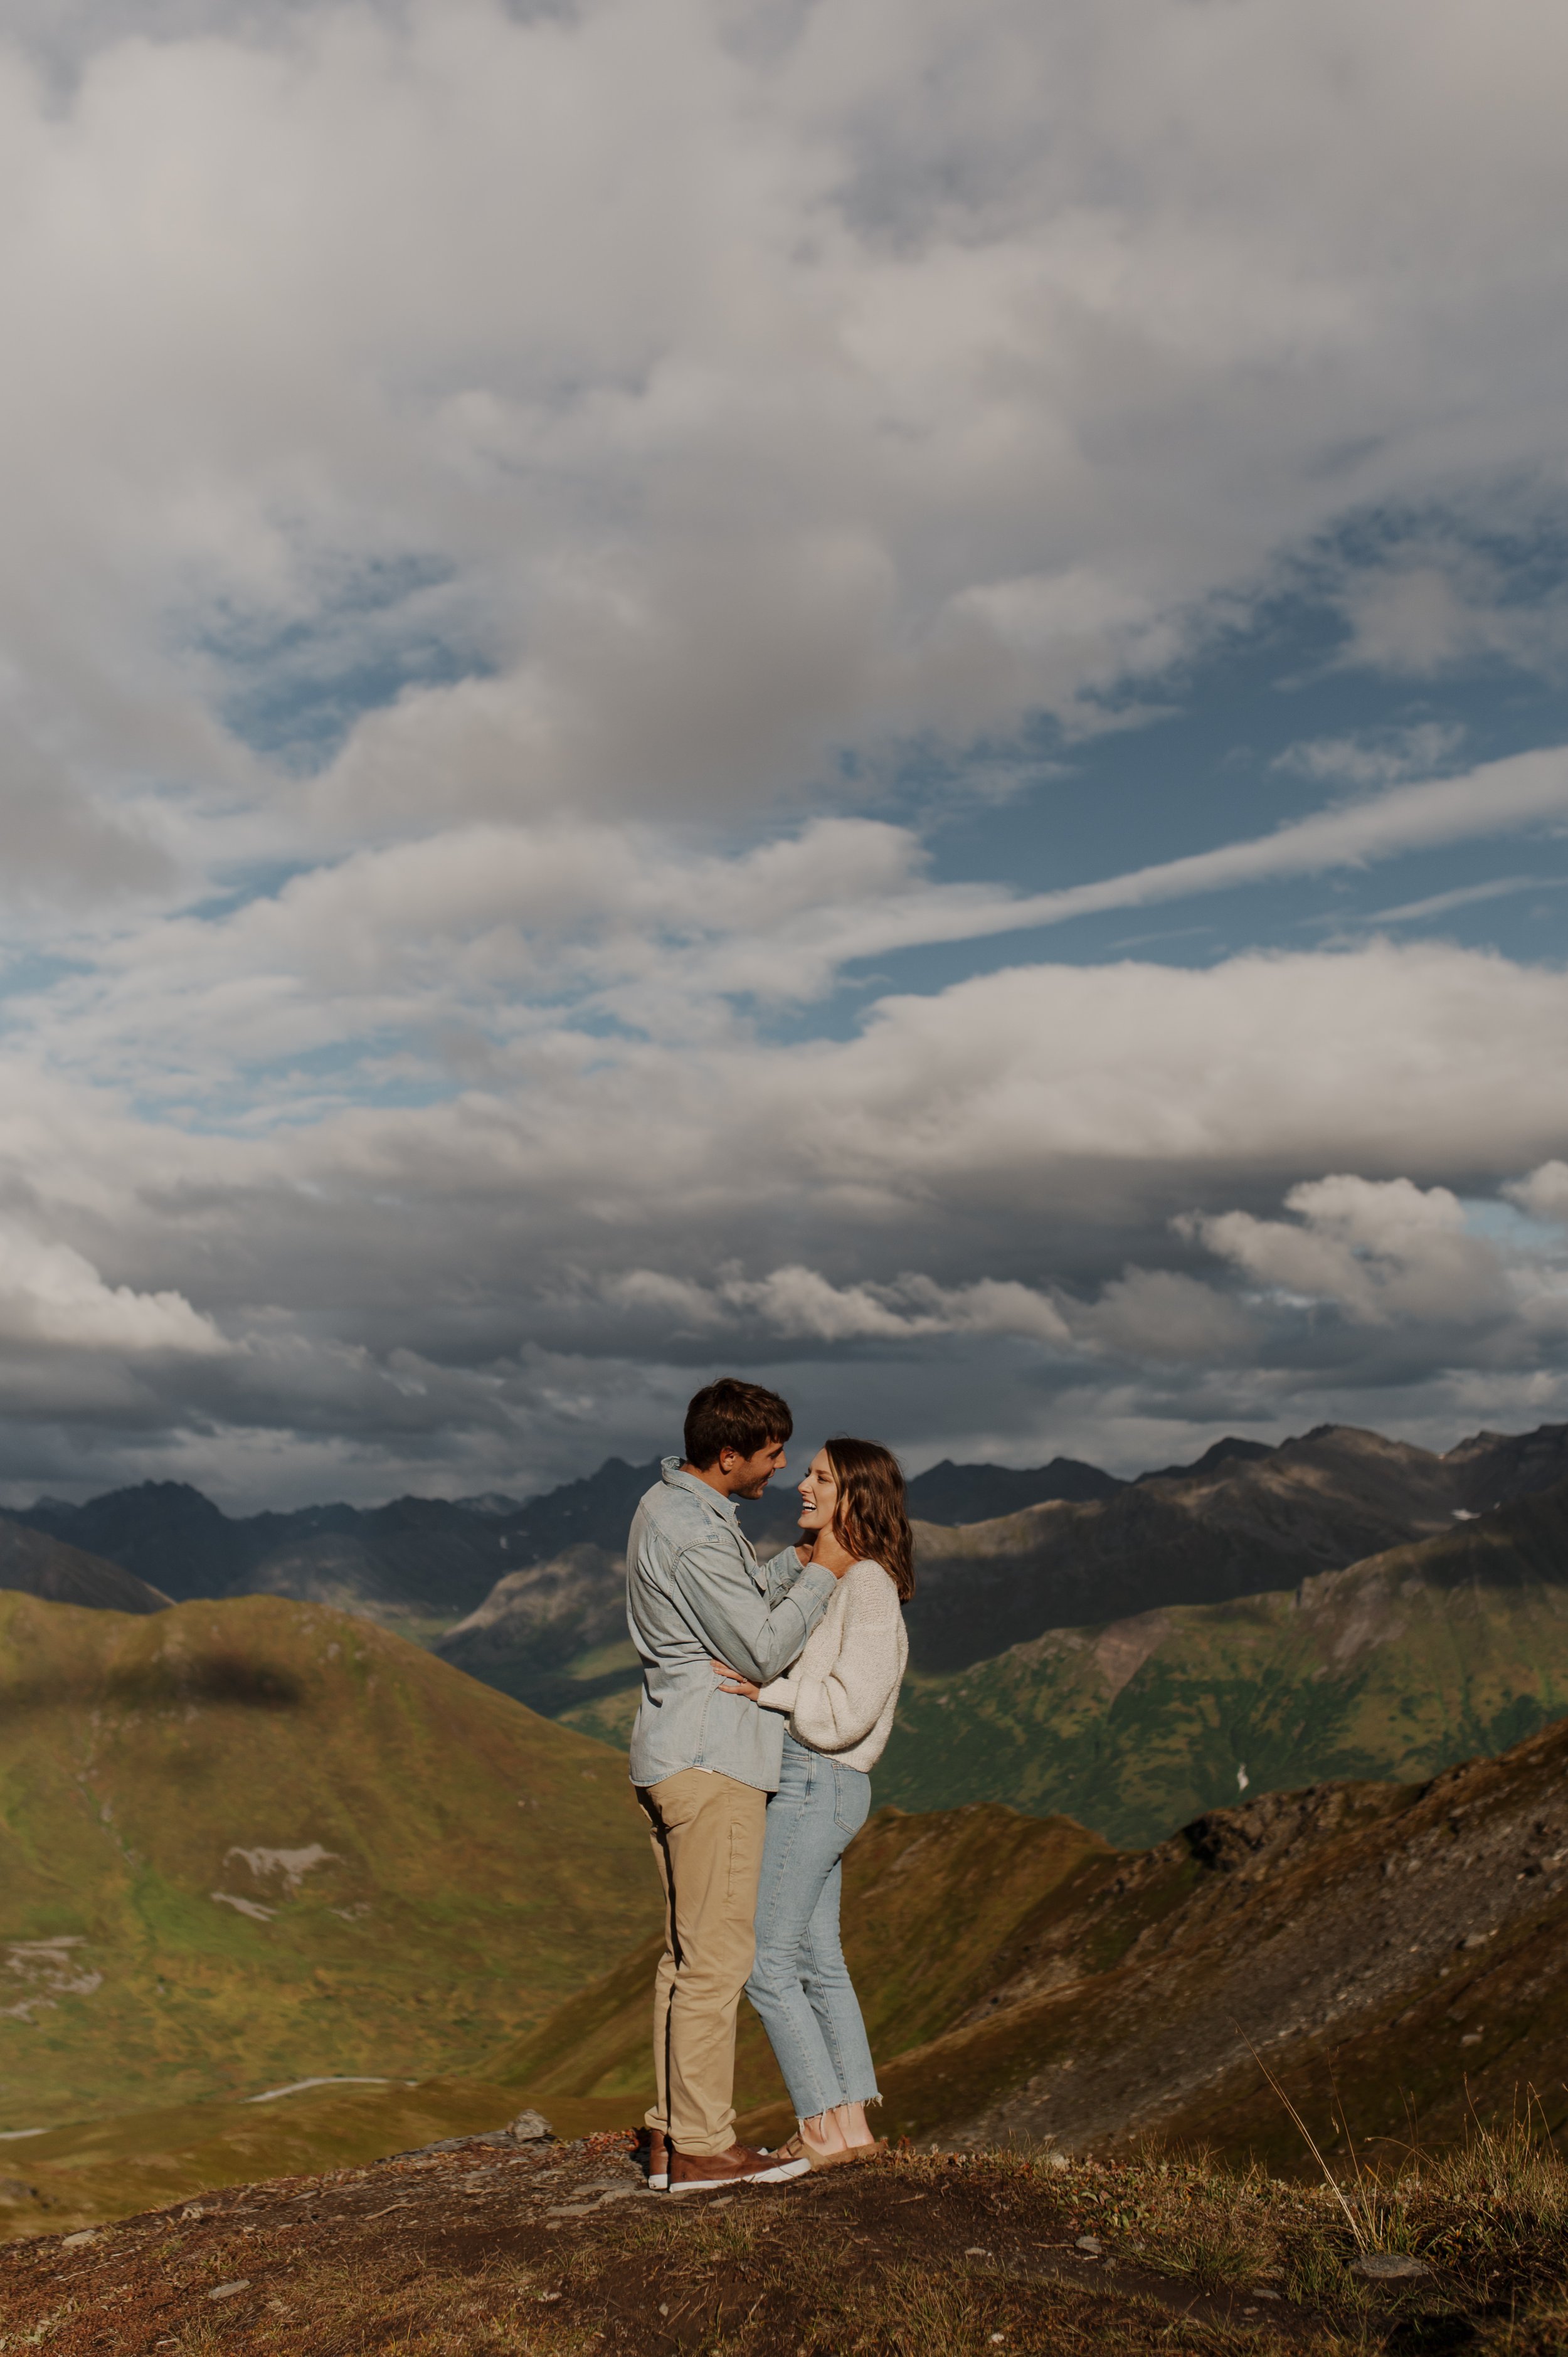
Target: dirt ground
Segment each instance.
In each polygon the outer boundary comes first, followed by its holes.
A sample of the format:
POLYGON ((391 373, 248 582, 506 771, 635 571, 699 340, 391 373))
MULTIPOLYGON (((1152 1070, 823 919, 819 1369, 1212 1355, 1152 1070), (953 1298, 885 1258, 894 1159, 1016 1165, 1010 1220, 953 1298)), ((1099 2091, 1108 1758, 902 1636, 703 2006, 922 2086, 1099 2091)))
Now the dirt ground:
POLYGON ((1568 2316, 1553 2270, 1483 2263, 1460 2245, 1408 2283, 1366 2283, 1348 2267, 1356 2250, 1310 2190, 1215 2179, 1199 2164, 1051 2165, 1048 2156, 903 2155, 778 2186, 673 2198, 647 2190, 625 2133, 557 2145, 470 2140, 328 2176, 241 2187, 88 2233, 15 2244, 0 2252, 0 2352, 43 2350, 54 2357, 269 2352, 278 2356, 583 2357, 600 2352, 782 2357, 947 2357, 947 2352, 1257 2352, 1479 2348, 1533 2357, 1568 2350, 1568 2316))

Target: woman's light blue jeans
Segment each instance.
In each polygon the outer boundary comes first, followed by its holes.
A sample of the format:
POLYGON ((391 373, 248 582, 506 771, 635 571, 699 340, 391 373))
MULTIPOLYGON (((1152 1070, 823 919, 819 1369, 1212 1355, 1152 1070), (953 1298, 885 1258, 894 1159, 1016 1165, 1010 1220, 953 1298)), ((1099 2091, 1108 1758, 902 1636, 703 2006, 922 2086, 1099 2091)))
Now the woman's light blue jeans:
POLYGON ((786 1731, 779 1787, 768 1804, 757 1918, 757 1955, 746 1990, 764 2023, 799 2119, 809 2119, 843 2104, 876 2100, 878 2092, 864 2023, 842 1950, 839 1921, 843 1852, 865 1821, 870 1806, 870 1777, 799 1743, 786 1731))

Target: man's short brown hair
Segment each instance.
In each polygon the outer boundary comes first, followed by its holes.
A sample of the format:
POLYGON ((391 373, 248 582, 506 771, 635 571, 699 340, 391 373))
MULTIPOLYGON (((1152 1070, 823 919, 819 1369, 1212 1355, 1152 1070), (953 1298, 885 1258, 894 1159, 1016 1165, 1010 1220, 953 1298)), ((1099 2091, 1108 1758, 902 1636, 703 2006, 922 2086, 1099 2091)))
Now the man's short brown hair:
POLYGON ((774 1441, 788 1441, 793 1431, 792 1415, 783 1398, 771 1391, 736 1378, 725 1377, 701 1389, 689 1403, 684 1424, 684 1461, 701 1471, 714 1467, 725 1448, 748 1458, 774 1441))

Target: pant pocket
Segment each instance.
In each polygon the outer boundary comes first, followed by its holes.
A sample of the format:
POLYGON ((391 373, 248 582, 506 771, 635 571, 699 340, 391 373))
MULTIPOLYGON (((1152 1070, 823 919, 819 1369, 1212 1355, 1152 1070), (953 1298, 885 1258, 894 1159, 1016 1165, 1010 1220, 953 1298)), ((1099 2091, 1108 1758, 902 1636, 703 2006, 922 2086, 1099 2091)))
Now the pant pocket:
POLYGON ((863 1826, 869 1813, 870 1779, 862 1771, 835 1764, 832 1768, 834 1784, 834 1821, 839 1830, 851 1839, 863 1826))

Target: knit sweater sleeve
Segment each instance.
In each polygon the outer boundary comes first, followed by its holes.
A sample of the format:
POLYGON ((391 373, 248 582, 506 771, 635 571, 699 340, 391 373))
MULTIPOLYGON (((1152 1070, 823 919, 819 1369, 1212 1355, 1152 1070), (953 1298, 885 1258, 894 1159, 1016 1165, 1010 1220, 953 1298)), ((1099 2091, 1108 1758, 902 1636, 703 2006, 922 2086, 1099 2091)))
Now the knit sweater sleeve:
POLYGON ((899 1598, 891 1579, 880 1566, 865 1561, 845 1573, 845 1612, 837 1657, 817 1674, 799 1662, 790 1674, 763 1689, 758 1698, 765 1706, 789 1708, 794 1732, 812 1748, 827 1753, 847 1750, 864 1739, 875 1727, 901 1679, 904 1660, 899 1598))

